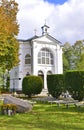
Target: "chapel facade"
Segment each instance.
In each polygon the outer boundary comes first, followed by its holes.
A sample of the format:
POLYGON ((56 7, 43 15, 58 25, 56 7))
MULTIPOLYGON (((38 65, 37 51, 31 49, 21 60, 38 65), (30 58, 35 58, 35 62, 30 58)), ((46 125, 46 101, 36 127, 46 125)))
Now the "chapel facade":
POLYGON ((16 91, 20 90, 21 92, 22 88, 22 82, 23 78, 27 75, 32 75, 41 76, 43 80, 44 84, 44 90, 47 90, 47 75, 54 74, 61 74, 63 73, 63 69, 62 52, 62 43, 59 41, 55 39, 55 38, 48 34, 48 28, 49 28, 45 23, 45 25, 41 27, 42 31, 42 35, 40 36, 35 36, 29 39, 25 40, 19 40, 19 57, 20 61, 19 65, 13 68, 10 73, 10 86, 11 92, 14 88, 16 91))

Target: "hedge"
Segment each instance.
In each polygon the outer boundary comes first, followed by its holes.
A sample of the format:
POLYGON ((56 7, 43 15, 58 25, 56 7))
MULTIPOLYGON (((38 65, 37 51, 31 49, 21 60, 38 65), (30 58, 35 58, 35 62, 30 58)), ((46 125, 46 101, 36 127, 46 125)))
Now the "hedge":
POLYGON ((81 100, 84 98, 84 71, 68 71, 70 72, 66 72, 65 75, 65 86, 66 90, 68 90, 74 99, 81 100))
POLYGON ((58 74, 54 75, 48 75, 47 78, 47 83, 49 94, 51 94, 53 97, 58 98, 60 95, 64 90, 64 78, 63 74, 58 74))

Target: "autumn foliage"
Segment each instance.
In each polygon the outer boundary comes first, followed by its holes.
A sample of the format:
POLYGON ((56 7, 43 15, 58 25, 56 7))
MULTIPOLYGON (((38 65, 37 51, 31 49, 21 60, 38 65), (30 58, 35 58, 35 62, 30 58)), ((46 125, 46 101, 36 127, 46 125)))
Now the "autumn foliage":
POLYGON ((19 44, 16 38, 14 37, 18 35, 19 30, 19 26, 17 22, 17 18, 16 15, 17 17, 18 8, 18 4, 13 0, 1 0, 0 3, 0 67, 4 66, 6 70, 7 68, 9 71, 12 67, 17 65, 19 61, 18 56, 19 44))

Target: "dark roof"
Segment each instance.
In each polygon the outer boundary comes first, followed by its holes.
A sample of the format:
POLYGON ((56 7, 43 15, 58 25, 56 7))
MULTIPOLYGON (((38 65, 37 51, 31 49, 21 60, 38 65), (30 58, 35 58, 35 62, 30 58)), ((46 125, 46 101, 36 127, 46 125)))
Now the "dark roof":
POLYGON ((38 36, 34 35, 36 36, 34 36, 30 38, 25 40, 19 39, 17 40, 20 41, 25 42, 34 40, 35 39, 40 37, 38 36))
POLYGON ((40 28, 43 28, 45 27, 50 28, 50 27, 45 24, 43 24, 45 25, 40 28))
MULTIPOLYGON (((35 39, 43 37, 45 35, 39 36, 35 36, 37 35, 34 36, 30 38, 25 40, 19 39, 17 40, 19 41, 26 42, 31 41, 35 39)), ((61 42, 50 35, 48 34, 46 34, 46 36, 51 38, 52 40, 56 41, 60 44, 63 44, 61 42)))
POLYGON ((62 43, 58 40, 56 39, 52 36, 48 34, 48 36, 52 38, 54 40, 60 43, 61 45, 62 43))

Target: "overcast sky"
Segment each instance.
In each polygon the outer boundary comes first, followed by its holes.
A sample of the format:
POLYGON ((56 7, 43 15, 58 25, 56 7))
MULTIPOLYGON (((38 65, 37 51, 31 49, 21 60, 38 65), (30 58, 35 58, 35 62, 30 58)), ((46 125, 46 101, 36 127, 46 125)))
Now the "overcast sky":
POLYGON ((50 35, 51 35, 63 43, 68 42, 72 44, 75 43, 76 40, 83 40, 84 38, 84 0, 48 0, 15 0, 19 5, 19 11, 17 16, 18 22, 20 26, 20 31, 18 37, 20 39, 27 39, 33 36, 34 36, 35 32, 34 33, 35 28, 37 31, 36 33, 39 37, 41 34, 41 26, 43 26, 46 19, 46 24, 50 27, 48 31, 50 35))

